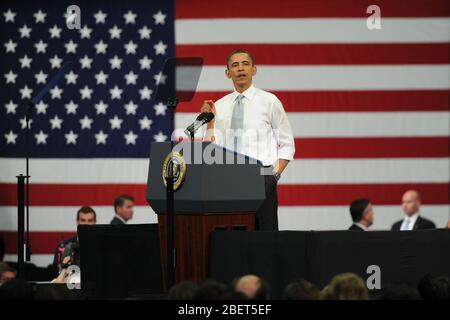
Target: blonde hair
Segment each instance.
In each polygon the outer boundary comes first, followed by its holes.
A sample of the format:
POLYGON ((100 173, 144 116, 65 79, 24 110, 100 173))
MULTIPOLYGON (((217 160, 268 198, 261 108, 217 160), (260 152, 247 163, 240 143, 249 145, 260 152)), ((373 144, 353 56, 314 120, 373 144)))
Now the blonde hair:
POLYGON ((321 293, 321 300, 368 300, 369 298, 367 289, 365 283, 363 279, 357 275, 353 273, 344 273, 334 276, 329 285, 324 288, 321 293))

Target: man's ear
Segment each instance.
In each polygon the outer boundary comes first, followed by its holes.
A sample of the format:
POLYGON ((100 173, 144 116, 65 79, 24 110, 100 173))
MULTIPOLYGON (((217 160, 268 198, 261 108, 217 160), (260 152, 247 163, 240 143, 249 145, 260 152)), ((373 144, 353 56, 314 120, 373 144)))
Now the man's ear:
POLYGON ((252 74, 252 76, 256 75, 257 71, 257 70, 256 66, 253 66, 252 69, 253 69, 252 74))
POLYGON ((231 77, 229 70, 230 69, 225 69, 225 73, 228 79, 232 78, 231 77))

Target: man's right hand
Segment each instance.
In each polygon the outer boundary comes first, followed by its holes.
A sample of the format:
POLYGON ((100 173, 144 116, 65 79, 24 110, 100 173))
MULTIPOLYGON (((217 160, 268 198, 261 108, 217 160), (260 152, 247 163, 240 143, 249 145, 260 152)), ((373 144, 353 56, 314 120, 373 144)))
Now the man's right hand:
POLYGON ((211 100, 205 100, 202 105, 201 110, 202 114, 203 112, 214 113, 212 114, 216 115, 216 111, 215 109, 214 102, 211 100))

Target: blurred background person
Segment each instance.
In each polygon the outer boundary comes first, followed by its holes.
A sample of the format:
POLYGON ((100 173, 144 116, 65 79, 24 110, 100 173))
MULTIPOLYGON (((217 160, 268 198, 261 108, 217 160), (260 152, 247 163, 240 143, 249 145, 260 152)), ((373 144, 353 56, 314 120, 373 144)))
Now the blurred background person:
POLYGON ((298 279, 289 283, 286 287, 283 296, 284 300, 319 300, 320 296, 320 292, 318 288, 313 284, 303 279, 298 279))
MULTIPOLYGON (((76 234, 74 237, 64 240, 60 241, 55 251, 54 256, 54 260, 53 264, 58 267, 65 256, 70 255, 71 249, 74 243, 78 243, 78 237, 76 234)), ((96 213, 94 209, 88 206, 85 206, 80 208, 77 212, 76 219, 76 225, 91 225, 96 224, 96 213)))
POLYGON ((403 219, 393 224, 391 230, 394 231, 407 231, 425 229, 433 229, 437 226, 431 221, 420 216, 420 211, 421 199, 420 194, 414 190, 410 190, 405 192, 402 198, 402 205, 405 216, 403 219))
POLYGON ((245 275, 235 280, 233 286, 235 291, 241 293, 245 295, 247 299, 252 300, 269 300, 269 287, 266 281, 255 275, 245 275))
POLYGON ((16 278, 17 274, 18 273, 5 262, 0 261, 0 285, 1 285, 7 281, 12 279, 16 278))
POLYGON ((323 300, 369 300, 368 290, 363 279, 357 275, 352 273, 343 273, 335 276, 331 281, 328 286, 325 287, 321 294, 323 300))
POLYGON ((450 279, 447 275, 439 273, 429 273, 420 279, 418 286, 418 290, 420 295, 423 300, 441 300, 450 301, 450 279))
POLYGON ((109 224, 113 225, 117 225, 126 224, 129 220, 133 218, 134 199, 132 196, 128 195, 119 195, 114 201, 114 207, 115 215, 109 224))
POLYGON ((350 208, 350 212, 353 223, 348 230, 355 231, 368 231, 368 228, 372 225, 374 220, 374 216, 373 207, 369 199, 357 199, 351 203, 350 208))

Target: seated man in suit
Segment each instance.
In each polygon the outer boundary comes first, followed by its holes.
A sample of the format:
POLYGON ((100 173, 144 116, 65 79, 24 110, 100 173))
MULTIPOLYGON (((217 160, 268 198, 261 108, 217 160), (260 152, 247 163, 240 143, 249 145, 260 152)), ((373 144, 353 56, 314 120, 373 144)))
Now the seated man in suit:
POLYGON ((373 223, 374 216, 373 207, 369 199, 357 199, 351 203, 350 207, 350 211, 353 222, 352 226, 347 230, 356 231, 368 231, 368 229, 373 223))
POLYGON ((424 218, 420 217, 419 211, 421 203, 421 199, 420 194, 414 190, 410 190, 405 192, 402 199, 402 205, 405 216, 403 219, 393 224, 391 230, 394 231, 407 231, 423 229, 433 229, 437 226, 431 221, 424 218))
POLYGON ((114 225, 119 225, 126 224, 128 220, 132 219, 133 215, 134 199, 132 196, 128 195, 121 195, 115 199, 114 202, 114 207, 115 215, 109 224, 114 225))
MULTIPOLYGON (((54 255, 54 259, 53 263, 55 267, 60 266, 61 263, 64 257, 69 253, 71 249, 72 243, 78 243, 78 236, 77 235, 65 240, 61 240, 58 246, 55 250, 54 255)), ((92 207, 85 206, 80 208, 77 212, 76 219, 76 225, 91 225, 96 224, 96 213, 92 207)))

